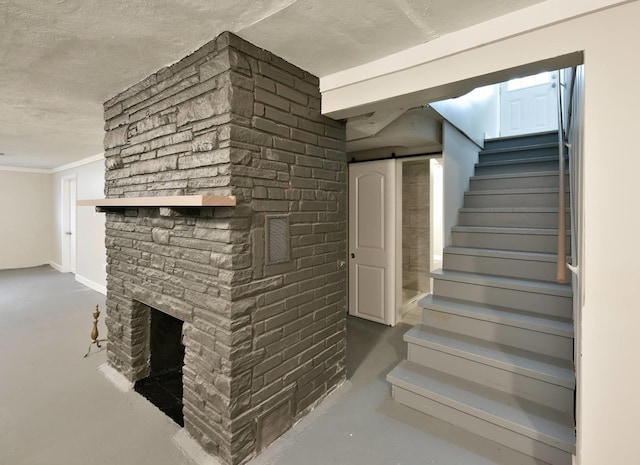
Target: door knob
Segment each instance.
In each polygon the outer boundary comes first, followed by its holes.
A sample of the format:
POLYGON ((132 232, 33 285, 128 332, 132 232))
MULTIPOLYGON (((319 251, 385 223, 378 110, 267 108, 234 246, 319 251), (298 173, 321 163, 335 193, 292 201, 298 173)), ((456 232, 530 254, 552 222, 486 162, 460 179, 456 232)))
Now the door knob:
POLYGON ((72 232, 67 232, 64 234, 68 235, 72 235, 72 232))
POLYGON ((351 258, 355 258, 355 254, 353 253, 350 254, 351 258))

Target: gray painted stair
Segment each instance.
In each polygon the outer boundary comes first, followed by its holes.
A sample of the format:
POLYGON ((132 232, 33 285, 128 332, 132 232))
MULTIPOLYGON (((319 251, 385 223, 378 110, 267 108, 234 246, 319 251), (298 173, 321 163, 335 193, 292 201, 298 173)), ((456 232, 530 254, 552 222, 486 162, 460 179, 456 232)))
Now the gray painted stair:
MULTIPOLYGON (((451 332, 419 325, 406 333, 405 340, 408 344, 408 360, 453 375, 503 391, 517 396, 561 411, 571 404, 575 382, 572 363, 566 360, 558 359, 511 347, 451 332)), ((570 416, 573 410, 563 412, 570 416)))
POLYGON ((544 171, 558 171, 558 155, 554 157, 544 157, 526 158, 515 160, 509 160, 486 162, 479 163, 475 165, 475 176, 483 175, 500 174, 521 172, 544 171))
MULTIPOLYGON (((558 207, 484 207, 482 208, 461 208, 459 211, 458 224, 464 226, 487 226, 527 228, 546 228, 557 229, 558 221, 558 207)), ((571 214, 567 211, 565 221, 569 224, 571 214)))
MULTIPOLYGON (((558 178, 557 131, 539 134, 486 141, 459 215, 459 222, 451 231, 452 244, 444 250, 443 269, 431 273, 434 283, 434 293, 418 301, 423 310, 422 322, 407 333, 408 357, 388 374, 394 399, 408 406, 451 423, 530 456, 535 463, 569 465, 575 450, 573 411, 575 382, 573 363, 573 298, 571 286, 555 283, 558 212, 558 178)), ((569 230, 566 247, 570 250, 569 230)))
MULTIPOLYGON (((557 207, 559 194, 557 188, 538 188, 534 189, 507 189, 491 190, 469 191, 465 193, 464 205, 468 208, 481 208, 492 207, 496 208, 513 207, 557 207)), ((567 204, 569 200, 567 192, 566 196, 567 204)))
MULTIPOLYGON (((488 189, 507 189, 511 188, 515 189, 538 188, 558 188, 559 182, 559 174, 556 168, 556 171, 538 172, 506 173, 481 176, 474 176, 470 178, 470 189, 473 191, 488 189)), ((569 185, 567 173, 566 178, 566 185, 569 185)))
POLYGON ((479 274, 439 269, 431 273, 431 277, 434 278, 434 294, 440 296, 462 300, 480 302, 490 305, 511 308, 517 310, 549 315, 562 318, 571 318, 573 313, 572 302, 572 290, 570 285, 479 274))
POLYGON ((423 308, 423 323, 432 328, 440 329, 500 344, 514 347, 552 357, 572 361, 573 357, 573 326, 571 320, 527 312, 518 312, 513 309, 492 306, 485 304, 429 295, 419 301, 419 306, 423 308))
POLYGON ((512 148, 533 145, 551 143, 558 144, 558 131, 547 131, 545 132, 538 133, 522 136, 513 136, 489 139, 485 140, 484 150, 489 150, 505 148, 512 148))
MULTIPOLYGON (((451 228, 452 244, 456 246, 505 250, 514 250, 545 253, 555 253, 557 249, 557 229, 538 228, 497 227, 481 226, 455 226, 451 228)), ((571 250, 570 245, 570 234, 567 230, 567 250, 571 250)))
POLYGON ((479 158, 481 163, 493 161, 511 160, 525 158, 552 157, 558 153, 558 141, 553 142, 513 147, 488 149, 487 148, 479 153, 479 158))
POLYGON ((395 399, 411 407, 457 425, 463 425, 467 429, 479 435, 499 443, 552 464, 571 464, 571 454, 575 454, 575 434, 572 420, 558 411, 498 390, 432 369, 407 360, 402 362, 387 376, 393 387, 393 395, 395 399))
POLYGON ((497 250, 482 248, 460 247, 449 246, 444 249, 444 257, 443 268, 448 270, 487 274, 534 280, 554 281, 556 277, 556 267, 557 255, 552 253, 545 253, 504 250, 497 250))

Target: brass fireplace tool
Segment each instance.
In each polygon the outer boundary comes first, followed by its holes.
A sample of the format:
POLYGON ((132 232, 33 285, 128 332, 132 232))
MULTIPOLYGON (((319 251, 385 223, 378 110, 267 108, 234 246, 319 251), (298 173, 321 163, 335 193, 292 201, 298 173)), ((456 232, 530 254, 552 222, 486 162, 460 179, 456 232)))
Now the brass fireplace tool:
POLYGON ((108 341, 105 339, 98 339, 99 334, 98 327, 98 320, 100 313, 98 304, 93 314, 94 321, 93 322, 93 327, 91 333, 91 341, 89 345, 89 348, 87 352, 84 356, 86 358, 89 354, 93 344, 95 344, 99 348, 101 347, 100 343, 108 341))

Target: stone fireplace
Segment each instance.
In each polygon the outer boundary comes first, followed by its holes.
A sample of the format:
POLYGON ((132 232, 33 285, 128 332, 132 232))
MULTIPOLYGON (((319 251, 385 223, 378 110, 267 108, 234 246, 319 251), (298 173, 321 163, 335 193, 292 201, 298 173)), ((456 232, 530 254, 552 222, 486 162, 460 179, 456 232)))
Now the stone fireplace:
POLYGON ((301 418, 345 378, 346 232, 346 165, 344 124, 322 117, 317 78, 270 53, 226 32, 194 53, 138 83, 105 103, 106 199, 167 198, 174 196, 220 196, 235 199, 235 206, 169 206, 144 203, 106 207, 108 363, 138 385, 151 378, 181 369, 183 427, 209 452, 228 465, 245 462, 301 418))

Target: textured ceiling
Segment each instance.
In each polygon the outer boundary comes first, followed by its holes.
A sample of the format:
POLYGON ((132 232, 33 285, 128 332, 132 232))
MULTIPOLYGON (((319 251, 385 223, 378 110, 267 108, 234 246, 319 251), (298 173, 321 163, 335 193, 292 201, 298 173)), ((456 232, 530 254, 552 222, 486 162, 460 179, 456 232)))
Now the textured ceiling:
POLYGON ((229 30, 319 76, 357 65, 433 39, 442 35, 533 4, 542 0, 338 0, 137 0, 0 0, 0 153, 0 166, 51 168, 101 153, 103 132, 102 102, 164 66, 178 60, 225 30, 229 30))

